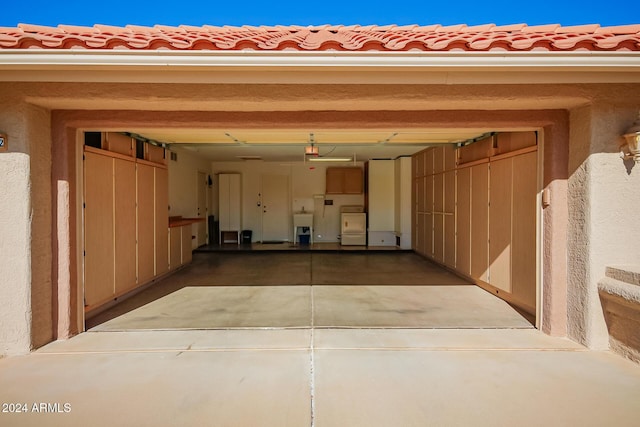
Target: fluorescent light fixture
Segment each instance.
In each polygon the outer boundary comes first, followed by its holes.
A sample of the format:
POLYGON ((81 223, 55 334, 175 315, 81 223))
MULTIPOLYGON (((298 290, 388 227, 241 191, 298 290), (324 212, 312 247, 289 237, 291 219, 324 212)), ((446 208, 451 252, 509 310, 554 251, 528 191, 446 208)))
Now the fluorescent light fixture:
POLYGON ((307 159, 307 161, 312 162, 349 162, 353 160, 351 157, 312 157, 307 159))

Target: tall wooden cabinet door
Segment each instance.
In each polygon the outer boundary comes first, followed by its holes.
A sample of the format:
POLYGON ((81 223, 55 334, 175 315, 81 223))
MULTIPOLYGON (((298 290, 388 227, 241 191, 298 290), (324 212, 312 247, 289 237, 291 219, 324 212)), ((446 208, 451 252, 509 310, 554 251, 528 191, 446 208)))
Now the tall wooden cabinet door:
POLYGON ((421 213, 425 213, 425 194, 426 178, 421 177, 416 180, 416 194, 415 192, 416 200, 416 206, 417 212, 421 213))
POLYGON ((432 213, 434 210, 434 179, 433 175, 425 176, 424 183, 424 212, 432 213))
POLYGON ((489 268, 488 257, 488 244, 489 234, 488 229, 489 219, 488 215, 489 193, 488 181, 489 173, 488 164, 482 164, 471 167, 471 277, 477 279, 488 282, 488 272, 489 268))
POLYGON ((155 229, 154 218, 155 214, 154 201, 155 197, 154 192, 154 167, 137 163, 137 197, 138 201, 137 212, 137 229, 138 265, 138 284, 143 284, 153 279, 155 274, 154 263, 155 241, 154 243, 155 229))
POLYGON ((155 168, 155 275, 159 276, 168 272, 169 268, 168 229, 168 169, 155 168))
POLYGON ((92 306, 106 301, 114 295, 114 226, 113 175, 113 158, 87 152, 84 161, 84 269, 85 276, 84 285, 85 306, 92 306))
POLYGON ((490 163, 490 198, 489 217, 490 221, 489 234, 489 259, 490 263, 489 278, 489 284, 511 293, 511 230, 512 198, 512 165, 513 159, 509 158, 490 163))
POLYGON ((435 148, 430 148, 425 152, 424 167, 424 175, 432 175, 434 172, 434 156, 435 148))
POLYGON ((536 237, 537 207, 537 152, 516 156, 513 160, 513 198, 512 251, 512 293, 515 298, 535 310, 536 300, 536 254, 537 250, 536 237))
POLYGON ((413 156, 413 177, 421 177, 425 175, 425 167, 426 151, 421 151, 413 156))
MULTIPOLYGON (((455 268, 456 264, 456 221, 455 217, 456 211, 455 207, 456 193, 456 172, 452 170, 444 174, 444 210, 445 214, 444 219, 444 263, 450 267, 455 268)), ((453 149, 447 148, 448 151, 453 149)))
POLYGON ((416 228, 415 249, 419 254, 426 255, 424 239, 425 239, 425 219, 426 215, 420 213, 416 215, 416 228))
POLYGON ((465 275, 470 275, 471 243, 471 205, 470 201, 471 195, 471 184, 470 180, 471 176, 471 168, 464 168, 457 171, 456 228, 457 226, 456 237, 456 268, 465 275))
MULTIPOLYGON (((434 176, 429 174, 425 179, 425 214, 425 232, 424 236, 425 242, 425 254, 432 259, 434 256, 434 246, 433 237, 434 217, 434 176)), ((432 154, 432 150, 428 152, 432 154)), ((431 155, 431 160, 433 159, 431 155)))
POLYGON ((114 160, 115 210, 115 293, 119 294, 133 289, 136 285, 136 175, 134 162, 115 158, 114 160))
MULTIPOLYGON (((433 249, 433 258, 439 262, 444 262, 444 174, 438 173, 433 176, 433 249)), ((434 154, 442 160, 443 153, 441 149, 437 149, 434 154)))

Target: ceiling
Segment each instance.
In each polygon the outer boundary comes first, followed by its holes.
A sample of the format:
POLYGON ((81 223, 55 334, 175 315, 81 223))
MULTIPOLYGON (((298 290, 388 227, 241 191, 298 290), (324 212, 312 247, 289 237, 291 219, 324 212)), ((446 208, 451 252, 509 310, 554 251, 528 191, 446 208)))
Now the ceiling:
POLYGON ((358 161, 366 161, 372 159, 394 159, 398 157, 410 155, 430 145, 449 144, 471 140, 492 131, 480 128, 470 129, 429 128, 421 129, 346 129, 342 130, 328 129, 193 129, 144 128, 128 130, 132 134, 161 143, 168 144, 170 148, 180 147, 195 152, 213 161, 227 162, 249 160, 259 160, 277 162, 286 162, 301 161, 314 156, 305 156, 305 147, 312 144, 318 148, 318 158, 349 157, 358 161))

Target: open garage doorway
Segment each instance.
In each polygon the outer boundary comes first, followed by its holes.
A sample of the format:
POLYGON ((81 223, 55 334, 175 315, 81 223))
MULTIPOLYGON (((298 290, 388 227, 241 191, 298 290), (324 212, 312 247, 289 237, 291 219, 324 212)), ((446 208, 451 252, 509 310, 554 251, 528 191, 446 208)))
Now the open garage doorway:
MULTIPOLYGON (((442 144, 414 153, 411 172, 413 205, 410 205, 415 252, 452 270, 468 280, 434 266, 417 255, 413 263, 431 265, 417 281, 407 284, 408 273, 398 257, 386 259, 367 253, 362 265, 341 265, 345 259, 356 259, 355 255, 336 254, 330 257, 310 253, 308 261, 309 278, 299 275, 300 283, 288 284, 287 276, 298 253, 275 260, 275 254, 266 255, 279 270, 268 285, 254 278, 266 274, 251 257, 239 270, 209 270, 208 262, 219 267, 217 255, 201 256, 192 267, 192 224, 186 224, 177 236, 163 207, 167 202, 167 187, 171 185, 171 164, 162 146, 146 142, 140 151, 130 134, 108 132, 103 134, 100 147, 89 146, 85 135, 84 248, 101 247, 99 262, 93 260, 96 254, 85 253, 85 305, 89 320, 84 327, 136 329, 140 318, 158 320, 149 324, 151 328, 292 327, 364 327, 473 328, 530 327, 536 314, 537 298, 537 199, 538 185, 537 136, 535 132, 511 132, 488 135, 456 144, 442 144), (248 321, 241 316, 225 321, 225 314, 239 311, 252 319, 266 307, 242 305, 243 291, 252 296, 261 285, 262 292, 280 294, 289 286, 303 286, 309 289, 295 288, 265 304, 300 308, 304 314, 294 322, 287 321, 290 314, 281 313, 283 318, 248 321), (520 314, 480 289, 476 284, 523 310, 520 314), (391 275, 381 282, 375 272, 380 261, 391 275), (224 292, 239 305, 216 308, 216 302, 225 301, 224 292), (97 194, 107 203, 96 213, 91 214, 97 194), (89 165, 95 158, 106 158, 105 170, 89 165), (341 279, 334 283, 323 283, 322 275, 336 274, 341 279), (92 230, 107 230, 106 235, 93 242, 92 230), (324 307, 330 314, 315 313, 313 299, 318 297, 318 309, 324 307), (144 294, 126 303, 119 302, 142 290, 144 294), (128 202, 130 215, 121 209, 123 196, 128 202), (303 298, 292 306, 281 300, 303 298), (129 174, 121 176, 119 170, 128 165, 129 174), (123 326, 111 316, 121 313, 123 326), (250 277, 238 276, 240 270, 250 271, 250 277), (349 316, 354 313, 369 313, 356 319, 349 316), (164 277, 173 270, 181 270, 173 277, 164 277), (119 307, 99 314, 117 302, 119 307), (218 279, 210 284, 209 272, 218 279), (125 320, 137 317, 138 321, 129 324, 125 320), (103 245, 113 235, 112 245, 103 245), (134 192, 127 182, 135 183, 134 192), (489 218, 503 218, 492 223, 489 218), (100 299, 93 296, 100 289, 100 299), (123 150, 115 143, 122 141, 123 150), (95 179, 103 183, 96 187, 95 179)), ((206 173, 196 170, 202 181, 206 173)), ((412 146, 409 150, 414 152, 421 147, 412 146)), ((240 257, 237 252, 225 257, 240 257)))

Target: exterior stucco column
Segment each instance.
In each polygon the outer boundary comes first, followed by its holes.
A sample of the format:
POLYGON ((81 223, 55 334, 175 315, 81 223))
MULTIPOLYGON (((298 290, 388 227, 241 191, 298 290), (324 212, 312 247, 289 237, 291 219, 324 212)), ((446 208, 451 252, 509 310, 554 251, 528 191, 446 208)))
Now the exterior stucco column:
POLYGON ((571 338, 593 349, 608 349, 608 335, 596 284, 605 274, 605 268, 609 265, 638 263, 640 222, 633 219, 640 209, 640 166, 622 160, 619 155, 619 147, 622 142, 621 136, 637 116, 638 106, 616 106, 603 103, 576 109, 571 112, 571 124, 569 174, 569 228, 568 251, 569 262, 568 293, 568 333, 571 338))
POLYGON ((8 152, 0 152, 0 219, 0 339, 0 355, 23 354, 51 340, 51 327, 50 244, 50 204, 48 198, 48 184, 50 180, 50 161, 49 114, 44 110, 6 97, 0 105, 0 130, 8 135, 8 152))

